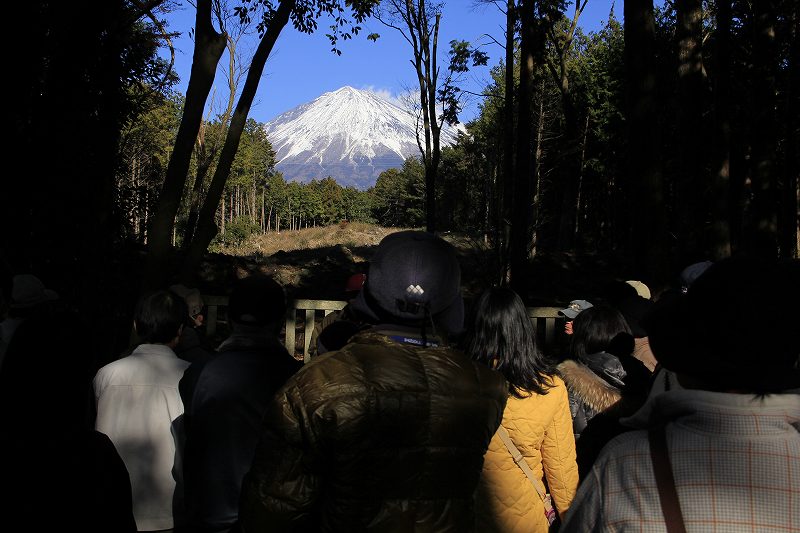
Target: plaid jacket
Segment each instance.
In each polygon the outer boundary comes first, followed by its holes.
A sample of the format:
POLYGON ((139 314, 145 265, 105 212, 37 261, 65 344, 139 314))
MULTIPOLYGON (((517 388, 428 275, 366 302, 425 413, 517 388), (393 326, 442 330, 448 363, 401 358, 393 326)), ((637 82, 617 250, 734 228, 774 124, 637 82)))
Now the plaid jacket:
MULTIPOLYGON (((800 394, 773 395, 760 399, 751 395, 718 393, 694 390, 672 390, 654 397, 646 427, 666 422, 667 443, 683 517, 688 532, 800 532, 800 434, 794 426, 800 421, 800 394)), ((632 431, 616 437, 605 447, 589 475, 582 483, 561 529, 562 533, 604 531, 666 532, 652 465, 646 431, 632 431)))

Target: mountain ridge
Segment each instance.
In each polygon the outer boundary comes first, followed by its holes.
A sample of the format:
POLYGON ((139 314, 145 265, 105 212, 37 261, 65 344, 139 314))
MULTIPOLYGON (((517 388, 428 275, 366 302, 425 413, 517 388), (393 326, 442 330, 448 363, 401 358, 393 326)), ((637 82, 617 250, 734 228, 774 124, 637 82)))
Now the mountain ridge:
MULTIPOLYGON (((390 168, 399 168, 408 156, 420 156, 416 140, 416 119, 408 112, 372 92, 346 86, 334 91, 325 93, 313 100, 291 109, 265 124, 265 130, 276 154, 276 169, 282 172, 287 181, 306 182, 331 176, 342 186, 351 186, 364 190, 374 185, 380 173, 390 168)), ((444 126, 441 135, 442 147, 455 143, 458 129, 444 126)))

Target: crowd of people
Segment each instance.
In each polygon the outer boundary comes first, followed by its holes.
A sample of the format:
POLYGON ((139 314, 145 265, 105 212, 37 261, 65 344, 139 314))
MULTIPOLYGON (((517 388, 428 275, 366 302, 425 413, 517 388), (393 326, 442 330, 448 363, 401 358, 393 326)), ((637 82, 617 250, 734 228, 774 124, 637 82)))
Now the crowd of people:
POLYGON ((325 320, 314 333, 313 358, 305 365, 289 354, 279 339, 287 304, 283 288, 268 276, 253 275, 237 280, 229 291, 229 336, 216 347, 203 338, 204 310, 201 291, 178 284, 142 295, 134 309, 135 347, 101 368, 92 368, 86 319, 59 307, 59 295, 30 273, 7 277, 0 288, 0 406, 4 429, 0 437, 5 518, 36 530, 221 532, 312 531, 594 532, 607 531, 800 531, 800 262, 739 257, 692 264, 677 276, 675 287, 655 294, 640 280, 622 280, 590 300, 574 300, 561 311, 566 321, 563 353, 551 354, 540 344, 522 298, 508 287, 489 288, 469 307, 462 298, 460 265, 454 248, 442 238, 419 231, 398 231, 381 240, 366 273, 347 280, 348 306, 325 320))

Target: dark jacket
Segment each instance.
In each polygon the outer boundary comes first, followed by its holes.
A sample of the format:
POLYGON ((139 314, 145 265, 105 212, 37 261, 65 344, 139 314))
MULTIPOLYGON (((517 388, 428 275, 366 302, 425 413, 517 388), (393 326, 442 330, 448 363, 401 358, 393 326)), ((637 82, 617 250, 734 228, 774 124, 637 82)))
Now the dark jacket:
POLYGON ((177 345, 174 349, 177 356, 182 359, 191 363, 198 361, 205 361, 212 357, 214 353, 206 344, 205 338, 196 328, 184 325, 177 345))
POLYGON ((570 410, 573 418, 573 431, 577 440, 589 421, 600 412, 606 411, 622 399, 622 391, 625 385, 624 381, 626 373, 619 359, 615 356, 604 351, 587 357, 585 362, 569 359, 559 364, 558 370, 566 385, 569 393, 570 410))
POLYGON ((378 328, 358 333, 344 349, 322 355, 305 365, 276 396, 265 415, 261 438, 253 463, 242 488, 240 519, 243 532, 290 531, 439 531, 467 532, 474 529, 473 494, 480 476, 485 451, 500 422, 507 397, 507 385, 501 375, 449 347, 421 346, 415 335, 378 328))
MULTIPOLYGON (((282 344, 272 335, 239 335, 235 333, 221 344, 217 355, 204 363, 194 385, 187 418, 185 450, 183 459, 184 489, 188 523, 193 531, 211 531, 233 526, 238 516, 239 491, 242 479, 250 466, 260 431, 261 418, 273 395, 303 364, 290 356, 282 344)), ((181 387, 181 394, 189 393, 187 387, 181 387)))
POLYGON ((631 356, 616 356, 603 351, 586 357, 583 362, 572 360, 566 360, 557 367, 567 386, 576 442, 577 459, 581 480, 587 474, 603 446, 615 436, 626 429, 618 423, 621 417, 633 414, 642 404, 647 396, 652 376, 642 362, 631 356))

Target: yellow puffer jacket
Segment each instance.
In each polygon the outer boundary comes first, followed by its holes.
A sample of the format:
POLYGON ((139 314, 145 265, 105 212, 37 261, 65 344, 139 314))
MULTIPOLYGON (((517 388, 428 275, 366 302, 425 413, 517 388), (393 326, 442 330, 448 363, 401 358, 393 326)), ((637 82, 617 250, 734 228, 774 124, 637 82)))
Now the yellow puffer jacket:
MULTIPOLYGON (((545 475, 556 508, 562 518, 574 498, 579 481, 573 432, 567 392, 564 382, 558 377, 553 376, 553 385, 545 395, 534 394, 521 400, 510 395, 504 412, 502 424, 536 476, 540 479, 545 475)), ((499 435, 495 434, 485 456, 481 479, 476 495, 477 532, 546 532, 548 528, 542 501, 529 479, 514 461, 499 435)))

